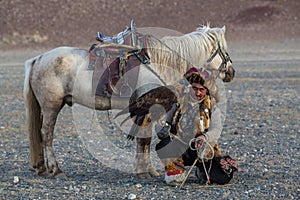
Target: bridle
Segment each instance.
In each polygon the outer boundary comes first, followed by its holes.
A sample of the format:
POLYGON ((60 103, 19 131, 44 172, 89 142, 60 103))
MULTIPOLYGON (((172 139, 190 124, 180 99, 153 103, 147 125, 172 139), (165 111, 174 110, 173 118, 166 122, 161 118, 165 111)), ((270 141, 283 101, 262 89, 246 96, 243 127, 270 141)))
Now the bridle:
POLYGON ((207 61, 207 63, 210 63, 215 57, 215 56, 219 54, 220 58, 221 56, 222 62, 219 67, 217 71, 219 75, 221 72, 225 72, 229 69, 226 68, 227 63, 230 62, 232 63, 232 61, 229 55, 226 51, 224 53, 222 50, 219 41, 218 43, 218 47, 215 51, 207 61))

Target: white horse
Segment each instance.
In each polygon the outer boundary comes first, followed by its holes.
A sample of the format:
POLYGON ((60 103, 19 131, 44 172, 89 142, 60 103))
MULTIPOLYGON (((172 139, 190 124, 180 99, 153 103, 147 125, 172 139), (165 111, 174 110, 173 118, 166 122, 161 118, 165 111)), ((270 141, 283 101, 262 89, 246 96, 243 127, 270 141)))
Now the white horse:
MULTIPOLYGON (((37 171, 39 175, 44 174, 55 176, 62 173, 55 158, 52 145, 54 129, 59 112, 63 108, 65 104, 71 106, 75 103, 94 109, 99 110, 122 109, 128 105, 128 98, 113 98, 102 96, 95 96, 92 90, 92 81, 93 71, 87 69, 89 64, 88 50, 72 47, 58 47, 58 48, 48 51, 26 61, 25 66, 24 96, 25 100, 26 114, 30 144, 30 165, 37 171)), ((149 41, 148 52, 152 64, 146 66, 141 64, 138 80, 141 84, 146 80, 152 77, 157 77, 165 84, 170 84, 175 80, 168 69, 172 68, 182 75, 191 67, 189 63, 199 67, 204 66, 223 81, 228 82, 232 80, 234 76, 234 71, 231 61, 227 52, 227 46, 225 38, 225 27, 221 28, 211 28, 207 25, 195 31, 179 37, 166 37, 159 40, 153 40, 149 41)), ((138 144, 138 151, 141 150, 142 146, 138 144)))

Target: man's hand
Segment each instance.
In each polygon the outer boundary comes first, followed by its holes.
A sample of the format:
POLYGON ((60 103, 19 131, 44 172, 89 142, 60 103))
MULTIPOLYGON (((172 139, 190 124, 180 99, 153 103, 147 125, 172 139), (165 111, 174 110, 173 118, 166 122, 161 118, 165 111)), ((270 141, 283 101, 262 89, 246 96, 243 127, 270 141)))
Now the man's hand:
POLYGON ((195 147, 196 149, 200 149, 204 143, 204 142, 206 139, 205 135, 201 135, 197 137, 195 141, 195 147))

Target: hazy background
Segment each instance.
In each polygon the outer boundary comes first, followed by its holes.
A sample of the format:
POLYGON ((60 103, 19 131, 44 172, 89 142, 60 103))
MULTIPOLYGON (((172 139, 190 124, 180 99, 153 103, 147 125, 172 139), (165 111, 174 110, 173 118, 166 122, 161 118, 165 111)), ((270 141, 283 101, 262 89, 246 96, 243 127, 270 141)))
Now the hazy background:
POLYGON ((100 31, 107 35, 114 35, 121 31, 129 24, 131 19, 135 19, 137 27, 160 27, 167 28, 186 33, 191 32, 201 25, 210 23, 212 27, 226 25, 226 37, 229 42, 238 42, 281 41, 287 39, 299 38, 300 34, 299 17, 300 1, 296 0, 255 0, 251 1, 239 0, 224 0, 196 1, 188 0, 184 1, 172 0, 116 0, 112 1, 98 0, 90 0, 86 1, 78 0, 50 0, 46 1, 40 0, 0 0, 0 46, 1 50, 30 48, 41 49, 46 49, 63 45, 72 46, 89 47, 91 43, 94 43, 97 31, 100 31))

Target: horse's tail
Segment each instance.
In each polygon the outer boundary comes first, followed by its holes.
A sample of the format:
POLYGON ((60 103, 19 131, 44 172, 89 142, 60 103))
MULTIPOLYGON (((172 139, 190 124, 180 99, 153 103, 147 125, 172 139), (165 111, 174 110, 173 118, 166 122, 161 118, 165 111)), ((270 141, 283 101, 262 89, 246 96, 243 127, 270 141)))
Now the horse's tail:
POLYGON ((43 158, 43 151, 42 140, 41 131, 42 121, 41 108, 34 93, 30 84, 30 76, 32 68, 32 67, 36 61, 36 58, 28 59, 25 63, 25 73, 24 88, 23 92, 25 104, 26 111, 27 129, 29 134, 30 150, 30 165, 35 169, 39 161, 43 161, 40 159, 43 158))

